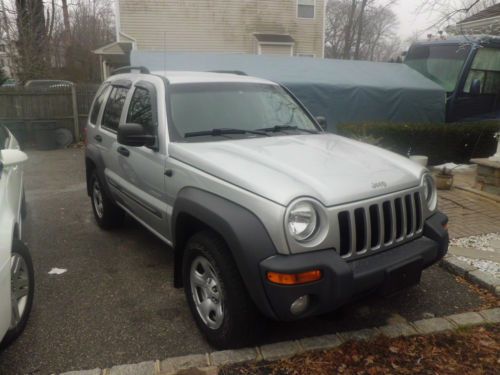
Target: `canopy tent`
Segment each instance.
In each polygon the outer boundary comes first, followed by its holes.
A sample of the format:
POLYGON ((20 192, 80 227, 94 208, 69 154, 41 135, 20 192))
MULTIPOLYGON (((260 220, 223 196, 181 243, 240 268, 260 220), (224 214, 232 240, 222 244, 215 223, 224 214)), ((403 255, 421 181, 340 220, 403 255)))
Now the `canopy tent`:
POLYGON ((152 52, 133 50, 131 56, 131 65, 148 67, 152 71, 178 70, 199 71, 239 71, 250 75, 275 81, 285 86, 316 116, 325 116, 328 122, 329 130, 334 131, 337 124, 371 122, 420 123, 433 122, 445 122, 445 92, 440 86, 403 64, 323 59, 316 59, 305 57, 285 57, 258 55, 234 54, 176 53, 152 52))

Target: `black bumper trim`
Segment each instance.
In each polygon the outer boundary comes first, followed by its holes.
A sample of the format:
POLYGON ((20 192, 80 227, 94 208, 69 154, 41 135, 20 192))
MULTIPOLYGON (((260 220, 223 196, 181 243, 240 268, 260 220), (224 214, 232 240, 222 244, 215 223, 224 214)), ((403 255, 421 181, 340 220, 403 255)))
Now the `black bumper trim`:
POLYGON ((447 222, 447 217, 438 212, 426 221, 424 228, 424 236, 394 248, 361 259, 348 262, 340 257, 337 252, 331 249, 289 256, 279 255, 271 256, 260 263, 262 281, 270 304, 276 316, 280 320, 290 321, 307 316, 315 315, 331 311, 365 294, 383 288, 389 273, 404 267, 410 263, 419 264, 421 270, 437 262, 446 254, 448 246, 448 234, 444 226, 447 222), (283 286, 270 283, 265 276, 268 271, 288 273, 299 273, 313 269, 320 269, 323 273, 322 279, 310 284, 294 286, 283 286), (292 302, 299 297, 308 294, 312 303, 310 307, 302 316, 294 316, 289 309, 292 302))

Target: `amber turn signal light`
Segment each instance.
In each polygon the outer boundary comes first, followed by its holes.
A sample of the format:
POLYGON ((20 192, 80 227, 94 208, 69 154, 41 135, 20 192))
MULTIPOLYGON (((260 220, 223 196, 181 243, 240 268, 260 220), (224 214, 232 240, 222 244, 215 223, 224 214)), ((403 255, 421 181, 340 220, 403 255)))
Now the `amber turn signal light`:
POLYGON ((320 280, 322 276, 322 272, 319 270, 314 270, 296 274, 286 274, 274 272, 267 272, 267 279, 271 282, 276 284, 285 285, 297 285, 309 283, 314 282, 320 280))

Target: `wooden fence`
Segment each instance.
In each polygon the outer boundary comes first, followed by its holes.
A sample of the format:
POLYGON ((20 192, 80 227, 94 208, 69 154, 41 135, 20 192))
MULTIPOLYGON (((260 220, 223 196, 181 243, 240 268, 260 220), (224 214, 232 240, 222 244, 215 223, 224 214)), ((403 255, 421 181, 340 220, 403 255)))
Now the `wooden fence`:
POLYGON ((0 89, 0 124, 7 126, 24 145, 29 145, 33 139, 33 131, 36 126, 54 125, 58 128, 66 128, 72 131, 74 139, 77 143, 81 138, 82 132, 86 122, 92 101, 99 87, 98 83, 89 85, 76 85, 72 87, 64 87, 45 89, 24 87, 0 89))

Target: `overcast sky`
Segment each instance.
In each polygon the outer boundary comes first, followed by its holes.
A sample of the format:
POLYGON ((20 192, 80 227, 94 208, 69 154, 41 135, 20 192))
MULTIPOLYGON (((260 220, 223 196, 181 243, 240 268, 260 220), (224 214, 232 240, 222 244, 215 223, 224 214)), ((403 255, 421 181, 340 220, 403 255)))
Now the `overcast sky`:
MULTIPOLYGON (((437 21, 441 19, 442 15, 437 12, 430 13, 428 12, 417 12, 418 7, 422 4, 423 0, 399 0, 397 4, 393 6, 393 10, 396 14, 400 23, 400 28, 399 30, 402 40, 412 37, 417 32, 422 35, 419 37, 424 37, 429 33, 437 34, 438 28, 433 28, 427 31, 426 29, 434 25, 437 21)), ((451 10, 452 9, 460 9, 460 7, 463 2, 462 0, 449 0, 451 10)), ((385 0, 379 0, 383 4, 385 0)))

